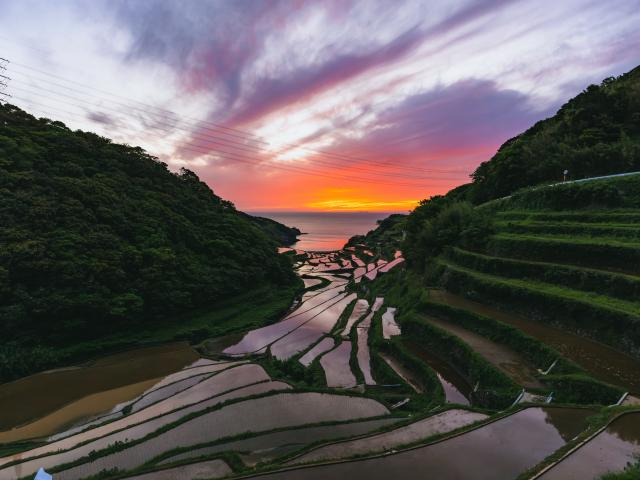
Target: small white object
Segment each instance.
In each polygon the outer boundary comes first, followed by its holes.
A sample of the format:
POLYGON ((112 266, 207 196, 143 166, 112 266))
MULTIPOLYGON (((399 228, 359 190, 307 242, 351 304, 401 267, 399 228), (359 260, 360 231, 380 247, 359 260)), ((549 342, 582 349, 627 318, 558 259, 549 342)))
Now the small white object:
POLYGON ((33 480, 51 480, 53 479, 52 475, 48 474, 43 468, 40 468, 36 474, 36 475, 33 480))

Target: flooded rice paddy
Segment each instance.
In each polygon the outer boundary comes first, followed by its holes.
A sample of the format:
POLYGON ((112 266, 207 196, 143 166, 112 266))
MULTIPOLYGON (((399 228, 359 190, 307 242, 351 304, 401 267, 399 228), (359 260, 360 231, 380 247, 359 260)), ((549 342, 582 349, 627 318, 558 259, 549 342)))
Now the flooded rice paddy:
POLYGON ((355 323, 365 314, 369 307, 369 303, 365 298, 357 300, 353 310, 349 317, 341 335, 344 337, 349 337, 352 328, 355 323))
POLYGON ((273 473, 259 478, 285 480, 303 478, 310 480, 333 478, 343 478, 372 480, 396 478, 423 480, 428 471, 428 478, 441 479, 496 480, 514 479, 521 473, 534 466, 584 429, 586 417, 593 411, 582 409, 541 408, 528 408, 516 413, 460 435, 429 445, 397 453, 374 458, 273 473))
POLYGON ((270 350, 272 355, 281 360, 285 360, 302 351, 308 347, 325 334, 329 333, 334 327, 342 314, 349 304, 356 300, 357 295, 353 294, 348 295, 342 294, 339 298, 340 300, 327 306, 323 305, 319 306, 320 311, 313 316, 306 322, 270 346, 270 350))
POLYGON ((244 355, 261 351, 273 343, 289 334, 298 328, 322 315, 315 323, 331 323, 332 314, 321 314, 345 298, 346 294, 341 293, 346 282, 343 278, 331 281, 327 287, 305 294, 303 301, 298 307, 281 321, 265 327, 253 330, 244 335, 241 341, 222 352, 228 355, 244 355))
POLYGON ((289 464, 296 464, 343 458, 364 454, 373 454, 386 451, 430 437, 437 434, 449 432, 485 419, 488 415, 457 409, 452 409, 386 432, 358 439, 343 441, 329 445, 319 447, 292 460, 289 464))
POLYGON ((622 415, 611 422, 606 429, 561 461, 541 476, 539 480, 594 480, 609 472, 615 472, 623 470, 628 464, 637 461, 640 456, 640 412, 631 412, 622 415))
POLYGON ((308 367, 318 356, 330 350, 334 347, 335 343, 334 339, 330 337, 324 338, 314 346, 301 357, 300 356, 299 362, 303 365, 308 367))
POLYGON ((463 376, 447 363, 438 357, 430 353, 427 349, 423 348, 417 343, 408 341, 404 343, 411 353, 423 361, 433 369, 441 383, 445 393, 445 399, 447 403, 454 403, 469 406, 472 392, 472 387, 463 376))
POLYGON ((402 420, 397 418, 381 419, 353 422, 323 426, 296 428, 278 432, 262 434, 254 437, 220 444, 213 446, 200 448, 184 453, 176 455, 160 463, 195 458, 202 455, 231 450, 238 452, 272 452, 277 449, 281 453, 281 447, 286 446, 291 450, 298 449, 308 444, 323 440, 328 440, 365 434, 402 420))
MULTIPOLYGON (((150 406, 140 411, 91 429, 70 435, 23 453, 8 457, 0 458, 0 466, 13 461, 45 454, 57 451, 70 449, 81 443, 90 441, 99 443, 101 448, 107 445, 110 439, 112 443, 118 440, 139 438, 165 423, 169 417, 164 414, 178 410, 175 419, 202 408, 202 402, 223 392, 254 383, 268 381, 269 377, 259 365, 241 365, 235 368, 218 374, 178 394, 150 406), (135 425, 143 426, 136 429, 135 425)), ((219 399, 215 397, 211 404, 217 404, 219 399)))
POLYGON ((108 356, 79 366, 40 373, 12 382, 0 385, 0 443, 48 435, 60 428, 82 419, 108 411, 114 405, 134 398, 150 386, 150 382, 176 371, 195 361, 199 355, 185 342, 133 350, 108 356))
POLYGON ((320 364, 325 372, 327 386, 333 388, 351 388, 356 386, 356 379, 351 370, 350 364, 351 352, 351 342, 347 341, 343 341, 338 347, 323 355, 320 360, 320 364))
MULTIPOLYGON (((185 416, 220 404, 227 401, 253 395, 274 391, 290 389, 290 386, 281 382, 264 382, 258 384, 247 386, 213 398, 198 405, 193 406, 164 415, 145 422, 93 440, 65 451, 54 453, 57 449, 50 450, 48 455, 36 459, 32 458, 36 453, 43 454, 38 448, 2 459, 3 464, 10 460, 23 462, 16 465, 0 467, 0 480, 10 480, 33 474, 40 467, 47 469, 81 459, 89 455, 91 451, 104 449, 118 441, 125 442, 143 438, 161 428, 179 420, 185 416)), ((64 478, 80 478, 97 474, 102 468, 103 460, 97 460, 56 474, 56 480, 60 480, 64 478)), ((108 457, 104 457, 104 464, 108 464, 108 457)))
MULTIPOLYGON (((114 468, 130 469, 136 467, 178 445, 185 447, 249 432, 256 432, 326 421, 338 421, 379 416, 389 413, 384 406, 371 399, 316 393, 288 393, 241 401, 191 419, 129 448, 61 472, 56 476, 56 480, 73 480, 96 474, 102 470, 114 468)), ((50 457, 44 457, 41 461, 50 457)), ((85 449, 90 447, 79 447, 85 449)))
POLYGON ((382 324, 383 338, 387 340, 394 336, 400 335, 401 331, 395 319, 396 308, 388 307, 386 311, 382 316, 382 324))
POLYGON ((394 358, 386 353, 378 352, 378 354, 390 367, 401 378, 418 393, 423 393, 425 389, 420 380, 415 376, 413 372, 405 367, 398 361, 394 358))
POLYGON ((129 480, 197 480, 222 478, 233 472, 224 460, 216 459, 187 465, 156 471, 150 473, 128 477, 129 480))
POLYGON ((587 338, 566 331, 541 322, 530 320, 522 316, 505 312, 445 291, 435 290, 430 293, 433 300, 455 307, 468 310, 478 314, 488 316, 513 326, 557 350, 563 356, 574 361, 597 378, 605 382, 624 387, 632 393, 640 395, 640 361, 608 346, 587 338))
POLYGON ((375 385, 376 383, 371 373, 371 365, 370 352, 368 342, 369 333, 374 312, 370 312, 356 327, 357 333, 357 354, 358 366, 364 377, 365 385, 375 385))
POLYGON ((536 368, 532 365, 523 357, 519 354, 506 346, 499 344, 480 335, 457 325, 437 318, 427 317, 427 320, 434 325, 461 339, 476 352, 511 378, 518 384, 530 388, 543 388, 542 383, 536 378, 537 372, 536 368))

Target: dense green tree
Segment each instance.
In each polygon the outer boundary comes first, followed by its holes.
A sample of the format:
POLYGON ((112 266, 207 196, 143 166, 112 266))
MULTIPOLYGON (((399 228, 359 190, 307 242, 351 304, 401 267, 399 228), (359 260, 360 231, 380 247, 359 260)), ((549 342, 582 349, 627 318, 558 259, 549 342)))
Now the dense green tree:
POLYGON ((33 344, 60 345, 70 341, 97 338, 124 328, 148 327, 155 321, 215 303, 250 289, 266 285, 290 285, 294 278, 287 260, 276 255, 276 242, 270 238, 247 216, 235 210, 233 205, 217 196, 191 171, 170 172, 166 165, 139 148, 117 144, 92 133, 72 131, 60 122, 36 118, 9 104, 0 106, 0 339, 11 346, 33 344))
POLYGON ((606 79, 599 85, 592 85, 580 94, 566 103, 553 117, 539 122, 522 134, 504 143, 493 157, 479 166, 473 174, 473 182, 469 190, 469 199, 476 203, 502 197, 524 187, 562 180, 564 170, 568 170, 570 179, 575 179, 640 170, 640 66, 620 77, 606 79))

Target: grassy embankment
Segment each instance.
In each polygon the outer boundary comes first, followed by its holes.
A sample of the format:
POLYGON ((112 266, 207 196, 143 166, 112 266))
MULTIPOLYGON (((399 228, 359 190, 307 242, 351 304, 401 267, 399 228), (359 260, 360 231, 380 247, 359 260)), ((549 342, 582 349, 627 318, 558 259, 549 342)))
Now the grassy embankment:
MULTIPOLYGON (((374 289, 387 295, 387 304, 400 307, 397 318, 403 329, 403 337, 418 339, 421 344, 450 364, 471 382, 486 388, 474 401, 489 407, 504 408, 519 387, 480 357, 462 340, 445 332, 427 321, 430 316, 451 322, 514 350, 541 371, 556 363, 549 375, 539 375, 546 388, 536 393, 546 394, 553 391, 555 402, 612 404, 629 385, 613 386, 593 378, 587 369, 562 356, 547 344, 489 315, 480 314, 465 305, 448 304, 439 297, 429 298, 428 288, 437 287, 508 312, 512 311, 533 322, 539 322, 602 342, 635 357, 640 356, 640 304, 637 300, 640 289, 640 220, 640 177, 634 176, 586 183, 581 183, 528 190, 474 209, 480 215, 488 217, 492 225, 487 240, 471 246, 445 242, 441 249, 426 257, 424 273, 419 274, 410 262, 410 271, 385 278, 374 289), (605 204, 599 203, 599 192, 608 191, 605 204)), ((401 339, 396 339, 381 348, 392 349, 401 344, 401 339)))

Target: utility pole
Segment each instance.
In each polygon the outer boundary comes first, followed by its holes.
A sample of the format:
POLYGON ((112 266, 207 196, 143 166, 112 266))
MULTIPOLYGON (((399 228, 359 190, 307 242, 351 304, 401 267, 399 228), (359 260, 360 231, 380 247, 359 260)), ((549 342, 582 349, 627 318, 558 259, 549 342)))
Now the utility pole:
POLYGON ((8 81, 12 80, 5 74, 10 60, 0 57, 0 101, 5 101, 12 96, 5 92, 5 90, 8 86, 8 81))

